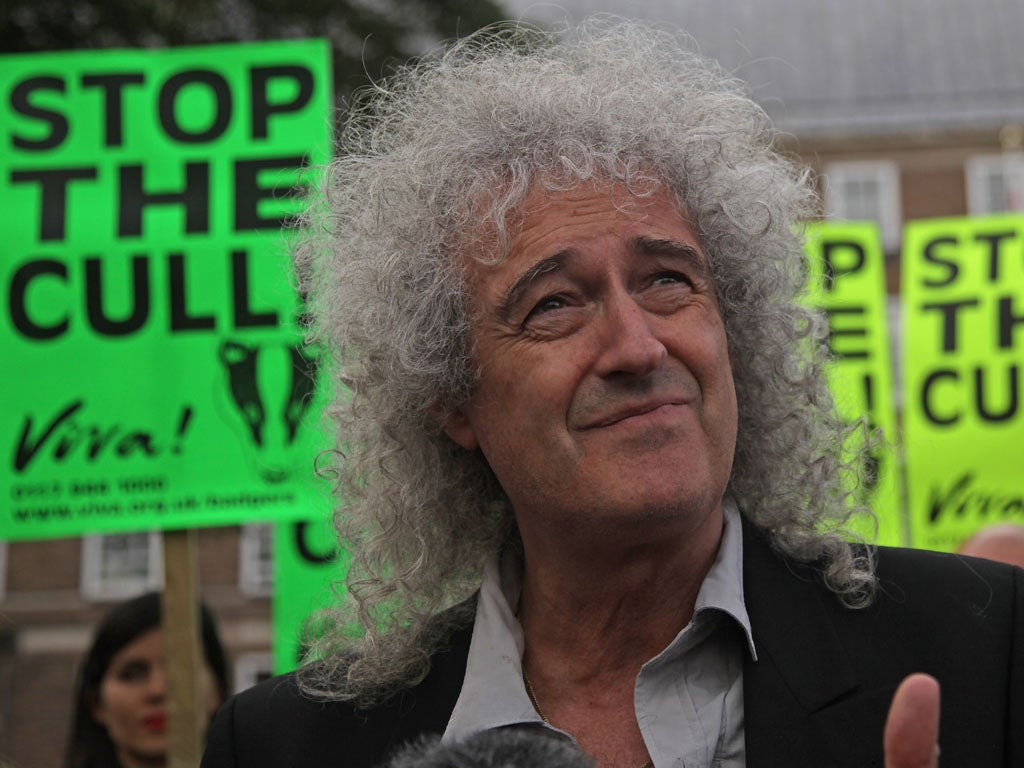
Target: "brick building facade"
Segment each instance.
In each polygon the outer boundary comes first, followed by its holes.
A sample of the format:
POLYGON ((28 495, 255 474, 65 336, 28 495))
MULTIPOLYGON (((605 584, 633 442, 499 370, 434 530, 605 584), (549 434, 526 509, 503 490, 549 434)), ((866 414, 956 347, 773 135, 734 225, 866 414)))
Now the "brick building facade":
MULTIPOLYGON (((48 768, 62 763, 72 712, 72 693, 77 667, 91 642, 93 629, 106 611, 118 600, 161 583, 160 536, 144 534, 132 537, 106 537, 106 544, 147 541, 143 547, 97 547, 99 539, 64 539, 30 542, 13 542, 2 545, 2 593, 0 597, 0 764, 29 768, 48 768), (100 575, 105 564, 109 572, 100 575)), ((198 536, 201 597, 214 613, 228 654, 235 690, 245 687, 269 672, 271 644, 269 550, 265 527, 253 526, 203 529, 198 536)))

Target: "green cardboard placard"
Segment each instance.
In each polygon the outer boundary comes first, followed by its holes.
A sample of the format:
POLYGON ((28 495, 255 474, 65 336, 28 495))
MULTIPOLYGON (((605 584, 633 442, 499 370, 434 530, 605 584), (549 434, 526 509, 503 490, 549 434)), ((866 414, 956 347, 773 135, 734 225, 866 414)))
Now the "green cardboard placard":
POLYGON ((1024 257, 1024 215, 1005 215, 988 217, 913 221, 906 227, 903 254, 903 285, 905 444, 912 545, 931 549, 955 550, 964 539, 986 524, 1004 521, 1024 522, 1024 257))
POLYGON ((275 673, 280 674, 296 668, 305 651, 304 642, 307 621, 320 609, 338 605, 338 600, 333 589, 334 585, 344 579, 348 566, 349 558, 347 552, 339 546, 328 514, 319 517, 276 525, 274 545, 275 583, 273 601, 273 653, 275 673))
POLYGON ((830 326, 829 344, 835 359, 829 371, 829 381, 842 418, 852 423, 865 418, 881 434, 881 442, 870 451, 865 483, 858 489, 853 498, 875 510, 879 529, 854 526, 856 532, 877 544, 901 545, 905 539, 896 444, 897 424, 893 399, 893 381, 890 336, 888 324, 884 258, 878 227, 872 223, 816 223, 808 224, 806 244, 809 277, 807 302, 826 311, 830 326))
POLYGON ((323 491, 312 479, 312 458, 320 445, 310 361, 299 351, 298 304, 288 273, 289 256, 281 226, 299 211, 313 171, 329 159, 332 95, 327 42, 312 40, 151 50, 118 50, 0 56, 0 278, 3 287, 0 338, 4 374, 0 420, 0 539, 27 539, 158 528, 177 528, 304 516, 323 491))

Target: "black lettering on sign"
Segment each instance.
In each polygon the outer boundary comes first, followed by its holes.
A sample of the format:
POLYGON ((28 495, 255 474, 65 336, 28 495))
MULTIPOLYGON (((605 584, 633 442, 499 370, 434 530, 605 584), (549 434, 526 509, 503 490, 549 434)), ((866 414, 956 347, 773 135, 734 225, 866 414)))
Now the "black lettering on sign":
POLYGON ((932 486, 928 505, 928 520, 933 524, 943 523, 950 519, 972 518, 981 520, 1006 519, 1015 515, 1024 517, 1024 496, 1012 493, 1005 494, 997 490, 975 488, 976 477, 973 473, 967 472, 952 481, 949 487, 944 489, 938 486, 932 486))
POLYGON ((274 185, 260 184, 260 173, 266 171, 287 171, 303 167, 307 160, 302 156, 291 156, 246 160, 240 160, 235 163, 235 185, 236 193, 235 216, 235 231, 243 231, 253 229, 279 229, 288 222, 288 218, 283 216, 262 216, 258 209, 260 201, 296 197, 300 192, 300 188, 294 185, 282 189, 274 185))
POLYGON ((27 293, 32 282, 40 277, 48 275, 59 278, 63 282, 67 282, 68 272, 65 264, 55 260, 41 259, 29 262, 18 268, 12 278, 9 291, 9 307, 12 324, 18 332, 27 338, 37 340, 48 340, 56 338, 67 332, 69 328, 69 320, 66 316, 53 324, 44 325, 29 316, 27 305, 27 293))
POLYGON ((866 254, 862 244, 854 241, 825 241, 822 245, 824 285, 825 290, 829 292, 833 291, 837 280, 842 276, 856 273, 864 267, 866 260, 866 254), (841 258, 845 254, 847 258, 841 258))
POLYGON ((269 134, 268 127, 270 115, 299 111, 308 104, 313 94, 313 75, 310 69, 301 65, 274 65, 276 66, 252 67, 250 74, 251 120, 251 134, 253 139, 266 139, 269 134), (274 103, 270 101, 269 87, 272 82, 281 79, 290 79, 296 84, 295 96, 289 100, 274 103))
POLYGON ((168 252, 165 267, 153 263, 154 257, 144 253, 135 253, 127 260, 88 255, 68 263, 46 258, 35 259, 19 266, 13 273, 6 293, 11 325, 23 337, 38 341, 54 340, 64 335, 84 316, 87 326, 101 336, 122 337, 136 333, 145 327, 157 306, 166 306, 171 333, 210 332, 226 325, 235 329, 277 327, 280 323, 280 313, 273 307, 257 307, 253 295, 249 251, 236 249, 226 254, 230 296, 233 301, 230 317, 198 312, 189 300, 188 259, 184 252, 168 252), (52 299, 45 307, 46 315, 41 309, 42 301, 32 302, 32 288, 47 279, 55 279, 65 286, 83 286, 68 293, 69 310, 53 319, 52 299), (166 268, 166 281, 154 281, 153 276, 159 268, 166 268), (167 293, 156 295, 153 285, 166 285, 167 293), (72 280, 69 276, 69 268, 81 271, 72 280), (123 296, 111 290, 115 287, 124 285, 123 296))
POLYGON ((944 237, 938 237, 926 243, 923 250, 923 258, 929 263, 941 267, 945 272, 944 277, 934 278, 926 278, 922 281, 924 286, 934 288, 946 286, 955 281, 959 274, 959 267, 955 259, 943 257, 938 250, 940 246, 959 246, 959 240, 954 235, 944 237))
POLYGON ((829 323, 829 349, 832 354, 840 358, 851 359, 866 359, 870 357, 869 351, 865 348, 847 340, 855 339, 860 340, 866 339, 868 334, 867 328, 863 321, 866 314, 866 307, 825 308, 829 323), (853 318, 852 327, 844 327, 844 318, 853 318))
POLYGON ((39 229, 39 238, 43 241, 63 240, 66 235, 67 205, 67 189, 71 181, 80 180, 92 180, 97 178, 97 169, 93 167, 23 170, 10 172, 10 180, 12 184, 35 182, 39 184, 41 197, 39 229))
POLYGON ((143 327, 150 314, 150 284, 148 258, 143 254, 132 256, 131 265, 131 288, 130 292, 132 307, 126 318, 114 320, 104 307, 103 294, 103 264, 99 258, 93 257, 84 259, 86 311, 90 326, 99 334, 113 337, 131 335, 143 327))
POLYGON ((124 141, 123 130, 124 121, 123 92, 127 85, 144 85, 144 76, 140 73, 106 73, 104 74, 87 74, 82 76, 82 83, 83 89, 95 87, 102 89, 104 102, 104 145, 108 147, 121 147, 124 141))
MULTIPOLYGON (((47 453, 54 462, 60 463, 75 455, 93 463, 107 454, 124 459, 140 456, 151 459, 157 458, 167 450, 168 440, 161 440, 151 428, 127 426, 118 422, 106 425, 82 420, 82 412, 85 407, 85 400, 80 398, 70 402, 37 427, 31 414, 25 415, 22 429, 13 454, 13 469, 15 473, 22 473, 39 457, 47 453)), ((191 411, 191 406, 184 406, 185 411, 191 411)))
POLYGON ((123 237, 142 235, 142 215, 145 208, 151 205, 182 205, 185 211, 185 232, 191 234, 209 232, 210 183, 209 178, 209 164, 205 162, 191 162, 185 164, 185 186, 181 191, 149 192, 143 189, 143 168, 141 164, 125 165, 120 168, 119 211, 118 236, 123 237))
POLYGON ((61 78, 53 76, 40 76, 27 79, 17 84, 12 90, 10 100, 13 111, 25 117, 44 122, 49 130, 41 139, 30 139, 16 134, 12 135, 12 143, 15 148, 30 151, 44 151, 58 148, 66 139, 69 133, 69 123, 67 117, 59 112, 33 104, 31 98, 34 92, 48 90, 64 95, 67 83, 61 78))
POLYGON ((961 393, 963 386, 971 386, 975 411, 982 421, 997 423, 1009 421, 1017 415, 1021 398, 1021 380, 1018 364, 1011 364, 1005 370, 1005 394, 1001 400, 993 392, 992 383, 1000 374, 991 367, 973 367, 970 379, 966 380, 959 371, 952 369, 940 369, 930 372, 925 378, 921 388, 921 400, 922 412, 931 423, 940 426, 948 426, 958 423, 964 415, 962 411, 948 407, 950 389, 938 386, 941 381, 952 384, 954 393, 961 393))
POLYGON ((989 278, 990 282, 997 282, 999 278, 999 272, 1000 258, 1002 251, 1001 245, 1006 240, 1015 236, 1016 232, 1012 230, 996 233, 980 233, 975 235, 975 242, 989 243, 989 278))
MULTIPOLYGON (((187 146, 213 142, 224 136, 234 116, 234 97, 229 81, 220 73, 211 69, 195 68, 171 73, 160 85, 151 112, 136 103, 133 110, 125 107, 128 95, 146 85, 147 73, 140 71, 103 72, 84 73, 80 80, 82 91, 97 90, 102 100, 102 115, 75 115, 78 119, 103 125, 103 147, 120 147, 125 145, 126 115, 153 115, 160 130, 170 140, 187 146), (185 99, 201 95, 208 96, 211 109, 197 120, 195 109, 185 110, 185 99)), ((300 112, 311 103, 315 87, 314 73, 307 66, 297 63, 250 67, 249 72, 249 136, 256 141, 269 138, 273 117, 300 112)), ((38 127, 21 133, 11 131, 10 143, 16 149, 38 152, 56 149, 65 143, 71 133, 70 116, 59 109, 45 105, 46 97, 63 99, 67 92, 67 79, 55 73, 25 78, 11 89, 9 101, 11 111, 38 127)))
POLYGON ((943 322, 943 334, 942 351, 947 352, 955 352, 958 348, 959 341, 957 321, 960 310, 967 308, 975 308, 979 306, 979 299, 967 299, 959 301, 929 303, 921 305, 921 311, 937 311, 942 314, 943 322))
POLYGON ((874 381, 873 377, 871 373, 865 373, 862 379, 864 395, 865 408, 868 413, 872 413, 876 410, 874 381))
MULTIPOLYGON (((1000 349, 1013 349, 1014 345, 1013 333, 1017 326, 1024 325, 1024 311, 1018 314, 1014 310, 1014 295, 1009 295, 998 299, 998 345, 1000 349)), ((1024 343, 1019 346, 1024 350, 1024 343)))
POLYGON ((210 70, 197 69, 183 71, 169 77, 160 88, 158 113, 161 126, 168 137, 180 143, 195 144, 211 142, 223 135, 230 123, 232 111, 232 98, 230 86, 223 76, 210 70), (209 89, 214 98, 215 109, 209 125, 199 130, 189 130, 182 126, 178 119, 177 100, 181 92, 188 86, 204 86, 209 89))
POLYGON ((323 552, 315 552, 311 546, 309 540, 310 524, 305 521, 295 522, 293 529, 293 535, 295 544, 300 557, 307 562, 319 565, 323 565, 333 562, 337 556, 337 549, 333 545, 323 552))
POLYGON ((956 370, 946 369, 942 369, 931 372, 925 379, 921 389, 922 409, 925 416, 931 423, 941 426, 953 425, 960 420, 961 414, 956 412, 941 414, 934 403, 937 398, 933 388, 937 383, 944 380, 950 380, 958 383, 960 378, 959 374, 956 370))
POLYGON ((991 393, 985 382, 988 375, 994 375, 993 371, 978 367, 974 370, 975 400, 977 411, 982 420, 995 423, 1007 421, 1013 418, 1018 411, 1019 395, 1019 374, 1017 365, 1010 365, 1006 372, 1007 377, 1006 390, 1008 394, 1007 402, 1000 411, 991 405, 991 393))

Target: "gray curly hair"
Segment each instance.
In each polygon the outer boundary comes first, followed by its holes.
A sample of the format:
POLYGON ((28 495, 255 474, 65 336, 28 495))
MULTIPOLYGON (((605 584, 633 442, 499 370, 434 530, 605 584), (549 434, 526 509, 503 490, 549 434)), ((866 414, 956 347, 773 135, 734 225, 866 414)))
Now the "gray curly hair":
POLYGON ((593 19, 555 34, 512 24, 494 27, 451 45, 358 97, 342 131, 339 155, 327 171, 323 200, 310 211, 296 257, 300 288, 308 297, 312 340, 325 346, 339 387, 330 411, 339 439, 332 463, 339 503, 335 518, 341 543, 353 553, 346 600, 314 630, 317 664, 306 666, 300 678, 309 693, 371 704, 421 679, 451 622, 467 621, 467 610, 445 611, 477 590, 485 560, 517 537, 509 503, 482 455, 456 447, 430 414, 466 401, 474 386, 467 292, 453 253, 470 249, 483 261, 502 259, 517 208, 535 181, 563 189, 596 177, 623 182, 639 196, 667 187, 689 217, 708 257, 730 346, 739 411, 737 448, 728 492, 777 549, 800 561, 821 560, 827 582, 852 607, 870 602, 873 575, 870 555, 847 545, 851 482, 859 458, 842 449, 848 430, 837 416, 823 374, 825 325, 797 301, 805 277, 798 223, 817 213, 810 176, 771 148, 775 135, 764 112, 748 98, 744 86, 689 49, 692 43, 678 34, 620 21, 593 19))

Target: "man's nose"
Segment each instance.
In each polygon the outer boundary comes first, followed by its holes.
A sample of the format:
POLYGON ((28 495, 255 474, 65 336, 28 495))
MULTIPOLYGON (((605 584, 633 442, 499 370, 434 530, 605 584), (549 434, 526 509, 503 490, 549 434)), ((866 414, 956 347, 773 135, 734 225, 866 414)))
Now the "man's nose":
POLYGON ((630 294, 624 291, 615 295, 605 302, 602 315, 601 352, 598 364, 598 373, 603 376, 625 375, 634 376, 644 376, 659 368, 667 357, 667 350, 659 337, 653 324, 654 318, 642 308, 630 294))

